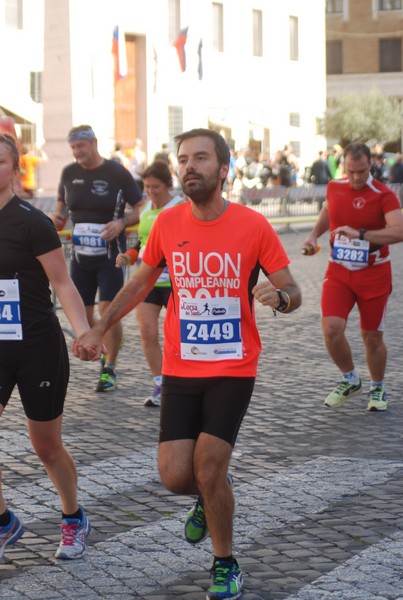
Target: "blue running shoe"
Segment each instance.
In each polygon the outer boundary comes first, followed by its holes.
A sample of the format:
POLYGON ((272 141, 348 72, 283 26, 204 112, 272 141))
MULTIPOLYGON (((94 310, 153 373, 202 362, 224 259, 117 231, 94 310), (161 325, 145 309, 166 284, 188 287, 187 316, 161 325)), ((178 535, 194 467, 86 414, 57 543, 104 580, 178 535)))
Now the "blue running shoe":
POLYGON ((213 581, 206 595, 206 600, 233 600, 238 599, 242 595, 243 583, 243 578, 241 570, 237 561, 229 562, 220 559, 216 559, 213 564, 211 571, 213 581))
POLYGON ((15 516, 12 510, 9 509, 11 519, 10 523, 6 526, 0 528, 0 558, 3 557, 6 546, 13 544, 19 540, 24 534, 24 530, 21 522, 19 518, 15 516))

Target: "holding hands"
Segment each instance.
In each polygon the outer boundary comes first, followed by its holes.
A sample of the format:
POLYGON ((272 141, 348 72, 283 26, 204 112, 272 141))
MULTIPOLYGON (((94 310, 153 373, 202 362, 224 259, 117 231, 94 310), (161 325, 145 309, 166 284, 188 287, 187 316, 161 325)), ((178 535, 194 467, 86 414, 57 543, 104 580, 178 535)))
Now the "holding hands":
POLYGON ((72 342, 71 348, 74 355, 81 360, 86 361, 95 361, 100 359, 102 353, 106 353, 106 350, 103 344, 103 336, 100 334, 94 328, 84 333, 72 342))

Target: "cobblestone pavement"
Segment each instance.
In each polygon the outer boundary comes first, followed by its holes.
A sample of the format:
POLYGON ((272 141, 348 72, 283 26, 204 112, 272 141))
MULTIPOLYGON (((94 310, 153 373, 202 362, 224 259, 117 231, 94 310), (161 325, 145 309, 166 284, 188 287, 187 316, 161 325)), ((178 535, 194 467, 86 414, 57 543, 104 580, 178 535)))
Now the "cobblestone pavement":
MULTIPOLYGON (((403 599, 403 458, 401 436, 403 417, 402 387, 403 245, 392 247, 394 271, 394 292, 388 309, 386 338, 389 350, 387 378, 390 407, 384 414, 366 412, 366 391, 335 412, 322 405, 339 374, 326 355, 321 335, 319 316, 320 286, 328 255, 324 249, 315 257, 302 257, 299 251, 305 232, 282 234, 282 240, 292 260, 292 271, 303 290, 304 307, 292 315, 273 316, 268 308, 256 307, 264 346, 253 401, 240 432, 231 467, 236 498, 235 551, 245 574, 244 600, 403 599)), ((80 561, 58 562, 52 557, 58 543, 60 504, 41 466, 31 450, 17 393, 2 419, 0 438, 6 498, 25 523, 26 534, 15 546, 8 548, 0 565, 0 597, 9 600, 131 599, 158 600, 199 600, 205 597, 211 561, 211 540, 191 548, 183 539, 183 520, 192 500, 166 492, 159 483, 156 461, 159 410, 143 407, 143 400, 150 390, 150 377, 142 354, 136 323, 132 315, 124 321, 125 341, 119 364, 119 389, 111 394, 97 395, 92 391, 99 367, 72 359, 72 374, 65 416, 64 439, 78 465, 80 500, 94 525, 86 555, 80 561)), ((356 362, 367 389, 369 384, 355 310, 347 327, 356 362)))

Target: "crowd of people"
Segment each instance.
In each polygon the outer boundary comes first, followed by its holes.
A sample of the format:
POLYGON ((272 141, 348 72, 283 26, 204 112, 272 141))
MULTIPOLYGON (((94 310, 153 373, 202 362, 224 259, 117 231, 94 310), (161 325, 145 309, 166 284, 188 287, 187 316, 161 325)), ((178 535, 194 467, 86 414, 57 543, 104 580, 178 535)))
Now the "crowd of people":
MULTIPOLYGON (((117 144, 109 160, 99 154, 96 135, 89 124, 71 128, 66 137, 74 159, 61 173, 55 210, 49 217, 15 194, 15 185, 20 176, 20 156, 14 139, 0 134, 0 280, 3 291, 0 302, 0 416, 4 411, 17 385, 33 447, 61 498, 61 540, 55 558, 73 560, 83 556, 91 525, 82 507, 78 504, 76 466, 62 443, 62 420, 69 375, 69 360, 65 340, 51 301, 50 286, 54 289, 74 332, 73 354, 83 361, 101 361, 95 391, 111 393, 117 387, 116 364, 122 340, 122 317, 135 308, 143 350, 153 381, 153 390, 143 404, 160 407, 158 466, 162 484, 173 493, 196 496, 184 523, 184 536, 189 544, 199 544, 210 534, 213 550, 212 581, 205 597, 209 600, 240 599, 244 585, 241 567, 232 550, 234 501, 233 476, 228 472, 235 443, 253 392, 261 346, 254 310, 254 300, 271 311, 288 314, 301 307, 301 291, 290 270, 290 261, 277 234, 265 216, 230 200, 224 189, 232 189, 240 174, 289 187, 295 184, 299 165, 290 147, 285 147, 259 172, 259 157, 246 147, 236 156, 219 133, 208 129, 193 129, 176 136, 176 156, 164 145, 148 166, 139 140, 131 157, 117 144), (72 220, 72 256, 69 275, 57 231, 64 226, 67 215, 72 220), (139 245, 126 250, 126 227, 138 224, 139 245), (161 348, 158 334, 160 315, 164 309, 164 340, 161 348), (126 285, 122 267, 137 263, 126 285), (99 316, 94 315, 97 297, 99 316)), ((363 389, 363 380, 357 372, 345 332, 350 311, 357 304, 370 381, 368 411, 385 411, 388 402, 384 378, 387 352, 383 336, 387 302, 393 286, 388 245, 403 241, 403 217, 397 197, 373 172, 374 159, 366 144, 351 144, 343 150, 335 146, 328 157, 322 152, 312 166, 311 177, 328 185, 327 197, 316 223, 304 243, 316 251, 319 237, 330 230, 331 250, 322 288, 321 321, 326 350, 340 372, 340 381, 324 400, 326 406, 335 410, 363 389)), ((7 505, 0 488, 0 556, 25 533, 20 519, 7 505)))
MULTIPOLYGON (((331 180, 336 180, 346 178, 347 176, 344 165, 344 152, 342 147, 337 144, 328 151, 320 151, 318 157, 307 171, 305 178, 306 182, 322 185, 327 183, 331 180)), ((370 151, 370 172, 374 178, 384 183, 403 183, 403 158, 400 153, 392 154, 385 153, 380 145, 376 144, 370 151)))

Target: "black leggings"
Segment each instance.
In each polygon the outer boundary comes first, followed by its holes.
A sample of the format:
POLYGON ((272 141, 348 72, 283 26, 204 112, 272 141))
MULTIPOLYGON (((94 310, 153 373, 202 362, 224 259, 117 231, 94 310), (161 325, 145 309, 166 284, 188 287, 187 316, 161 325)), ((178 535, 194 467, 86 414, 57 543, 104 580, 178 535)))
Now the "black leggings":
POLYGON ((0 344, 0 404, 6 406, 16 384, 17 385, 25 413, 29 419, 37 421, 49 421, 55 419, 63 413, 64 402, 69 378, 69 359, 65 339, 62 331, 58 327, 55 332, 35 344, 23 345, 13 344, 7 347, 7 343, 0 344))

